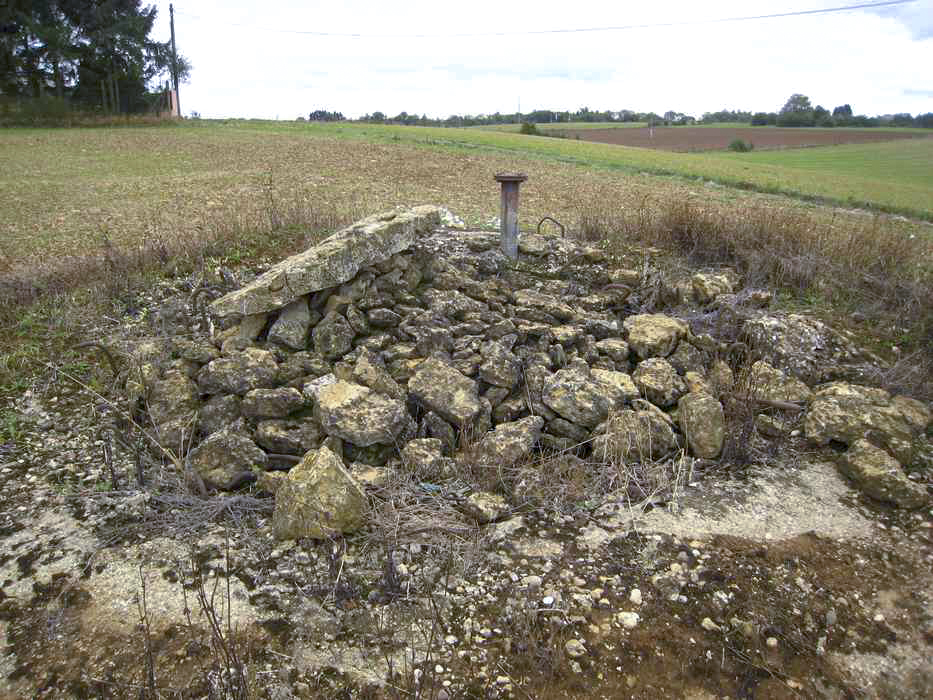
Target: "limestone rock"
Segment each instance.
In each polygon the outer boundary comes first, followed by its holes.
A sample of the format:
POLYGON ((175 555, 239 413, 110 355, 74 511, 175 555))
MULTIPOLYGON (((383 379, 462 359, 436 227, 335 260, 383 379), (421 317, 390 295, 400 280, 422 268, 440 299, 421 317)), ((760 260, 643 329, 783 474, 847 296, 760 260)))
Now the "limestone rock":
POLYGON ((622 372, 595 368, 591 370, 591 375, 594 380, 608 387, 613 401, 613 407, 620 407, 625 403, 638 398, 639 392, 631 376, 626 373, 622 372))
POLYGON ((704 356, 702 352, 692 344, 688 342, 680 342, 677 346, 673 353, 666 357, 667 361, 671 364, 678 373, 685 374, 690 371, 698 372, 703 371, 704 365, 704 356))
POLYGON ((630 351, 628 343, 623 340, 616 338, 607 338, 597 342, 596 347, 597 351, 607 356, 617 363, 627 363, 630 351))
POLYGON ((758 361, 752 365, 747 379, 749 395, 757 398, 778 401, 809 403, 813 396, 813 392, 801 381, 792 376, 788 376, 782 371, 773 367, 764 361, 758 361))
POLYGON ((361 385, 339 380, 321 388, 316 395, 316 411, 324 431, 329 435, 334 435, 359 447, 367 447, 377 443, 390 444, 410 420, 405 404, 401 401, 381 394, 361 385))
POLYGON ((811 385, 837 378, 839 368, 860 359, 860 354, 850 341, 819 320, 796 314, 782 315, 765 315, 747 320, 742 327, 742 336, 751 348, 762 353, 762 357, 771 365, 811 385))
POLYGON ((653 411, 641 411, 623 410, 613 414, 605 425, 605 432, 596 436, 593 441, 593 458, 605 461, 645 461, 659 459, 678 449, 678 444, 670 423, 662 419, 653 411))
POLYGON ((330 360, 338 359, 347 353, 351 348, 355 333, 343 316, 333 310, 325 316, 314 328, 312 332, 312 337, 315 349, 320 354, 330 360))
POLYGON ((819 445, 827 444, 831 439, 851 445, 871 432, 872 441, 881 443, 903 464, 910 465, 914 455, 913 441, 924 431, 931 420, 931 411, 919 402, 902 397, 892 397, 885 390, 838 382, 834 382, 820 388, 816 393, 804 420, 804 430, 808 439, 819 445))
POLYGON ((481 346, 481 355, 483 360, 479 367, 479 377, 484 381, 495 386, 511 389, 518 384, 521 371, 521 362, 512 352, 499 341, 489 341, 481 346))
POLYGON ((487 464, 510 466, 530 455, 540 435, 541 428, 544 424, 544 419, 539 416, 531 416, 517 421, 499 424, 494 431, 485 434, 475 452, 475 458, 487 464))
POLYGON ((199 432, 205 436, 209 435, 231 425, 240 418, 241 399, 234 395, 220 395, 212 397, 202 405, 198 413, 198 420, 197 424, 199 432))
POLYGON ((304 407, 305 400, 300 391, 291 387, 280 387, 272 389, 255 389, 246 393, 243 398, 241 408, 242 414, 249 418, 282 418, 304 407))
POLYGON ((149 395, 148 403, 149 413, 153 423, 157 426, 176 420, 187 422, 193 422, 193 416, 199 405, 197 385, 185 374, 176 370, 169 370, 162 379, 153 382, 149 395))
POLYGON ((307 297, 299 297, 281 310, 278 317, 271 327, 268 334, 268 341, 276 342, 296 350, 302 350, 306 345, 308 331, 311 325, 311 315, 307 297))
POLYGON ((409 441, 402 449, 401 454, 402 462, 417 474, 426 478, 430 478, 442 475, 448 459, 443 456, 443 445, 441 440, 437 438, 420 438, 409 441))
POLYGON ((278 368, 272 353, 256 348, 248 348, 241 352, 235 352, 227 356, 218 358, 203 367, 198 375, 198 384, 201 392, 207 394, 215 394, 230 393, 242 396, 252 389, 261 388, 274 388, 276 381, 278 368))
POLYGON ((260 421, 256 426, 255 437, 256 442, 270 452, 275 453, 294 455, 301 455, 309 450, 317 448, 325 437, 322 427, 312 417, 293 419, 273 419, 260 421))
POLYGON ((234 477, 243 472, 264 468, 267 461, 266 454, 250 439, 243 435, 224 430, 212 434, 190 452, 187 458, 188 466, 197 472, 205 482, 216 487, 222 487, 231 482, 234 477))
POLYGON ((340 458, 326 447, 305 454, 301 462, 289 471, 288 478, 279 484, 275 493, 275 506, 272 519, 272 526, 275 537, 280 540, 304 538, 325 539, 336 533, 351 533, 361 528, 365 523, 368 502, 361 487, 345 468, 340 458))
POLYGON ((925 487, 908 479, 900 464, 886 452, 862 438, 853 443, 839 461, 839 469, 857 484, 859 488, 872 498, 906 508, 918 508, 924 506, 929 500, 925 487))
POLYGON ((428 409, 435 412, 459 428, 470 426, 479 416, 483 409, 478 393, 477 383, 436 358, 430 358, 420 363, 408 383, 408 389, 411 396, 428 409))
POLYGON ((679 398, 685 394, 687 389, 683 380, 666 360, 658 357, 654 357, 642 361, 636 368, 632 377, 637 388, 646 399, 657 406, 666 407, 676 404, 679 398))
POLYGON ((507 502, 501 495, 488 492, 474 492, 464 501, 463 510, 481 524, 489 523, 505 517, 511 513, 507 502))
POLYGON ((563 369, 548 378, 542 390, 542 401, 549 408, 567 420, 585 427, 592 428, 606 419, 618 395, 616 388, 593 378, 585 363, 567 369, 563 369))
POLYGON ((694 299, 700 304, 704 305, 710 303, 720 294, 731 293, 733 290, 732 283, 727 275, 720 274, 696 273, 691 279, 693 295, 694 299))
POLYGON ((517 306, 538 310, 555 318, 560 321, 571 321, 578 315, 571 307, 554 296, 531 289, 520 289, 512 295, 517 306))
POLYGON ((734 374, 728 364, 721 360, 717 360, 713 364, 709 372, 709 380, 715 394, 720 394, 731 391, 734 385, 734 374))
POLYGON ((360 352, 352 371, 352 376, 355 381, 385 395, 397 399, 404 399, 406 395, 405 391, 391 376, 378 356, 374 353, 365 349, 360 352))
POLYGON ((665 357, 674 351, 678 343, 687 333, 688 327, 685 322, 662 314, 640 314, 627 317, 623 322, 623 326, 628 334, 628 343, 642 359, 654 357, 665 357))
POLYGON ((684 376, 684 381, 689 392, 696 393, 705 393, 711 395, 715 394, 712 386, 708 381, 701 373, 692 371, 687 371, 684 376))
POLYGON ((704 393, 689 393, 678 400, 680 429, 695 457, 710 459, 717 458, 722 449, 725 433, 725 426, 723 408, 720 402, 711 395, 704 393))
POLYGON ((334 234, 317 245, 277 264, 249 284, 213 302, 210 307, 217 316, 258 314, 281 308, 298 298, 312 292, 337 286, 352 279, 363 268, 386 260, 394 254, 410 247, 418 236, 431 230, 440 223, 440 209, 432 206, 420 206, 406 212, 374 215, 334 234))

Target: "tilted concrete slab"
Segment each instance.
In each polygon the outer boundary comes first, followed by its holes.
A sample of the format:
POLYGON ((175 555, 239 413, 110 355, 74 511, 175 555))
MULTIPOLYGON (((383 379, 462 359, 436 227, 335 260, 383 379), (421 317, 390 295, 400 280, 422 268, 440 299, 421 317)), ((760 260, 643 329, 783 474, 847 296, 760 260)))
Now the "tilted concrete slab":
POLYGON ((235 314, 244 316, 272 311, 283 307, 303 295, 339 285, 353 278, 361 268, 381 262, 411 246, 419 235, 426 234, 439 225, 442 211, 438 206, 423 205, 401 213, 385 213, 368 217, 334 234, 312 248, 281 261, 249 284, 214 301, 211 305, 212 312, 221 318, 235 314))

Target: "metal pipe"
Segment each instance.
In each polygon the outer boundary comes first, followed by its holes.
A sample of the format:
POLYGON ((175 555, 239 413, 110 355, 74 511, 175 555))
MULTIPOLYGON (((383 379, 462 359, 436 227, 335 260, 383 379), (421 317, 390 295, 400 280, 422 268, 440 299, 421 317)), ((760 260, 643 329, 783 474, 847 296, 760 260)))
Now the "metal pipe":
POLYGON ((520 173, 499 173, 495 175, 495 180, 501 184, 501 203, 500 220, 501 248, 504 254, 512 259, 516 259, 518 254, 518 224, 519 190, 520 183, 527 181, 527 175, 520 173))

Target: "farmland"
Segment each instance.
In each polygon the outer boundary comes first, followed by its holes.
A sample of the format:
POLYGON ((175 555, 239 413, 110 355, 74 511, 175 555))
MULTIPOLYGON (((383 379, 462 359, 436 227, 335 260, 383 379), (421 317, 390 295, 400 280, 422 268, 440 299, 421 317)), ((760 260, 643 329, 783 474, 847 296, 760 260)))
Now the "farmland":
POLYGON ((562 137, 602 143, 679 152, 695 152, 723 150, 735 139, 741 139, 754 145, 757 150, 874 143, 931 136, 928 131, 910 129, 896 130, 856 129, 822 129, 730 126, 722 125, 718 128, 704 127, 657 127, 650 129, 644 124, 639 128, 549 128, 548 132, 562 137))
POLYGON ((6 166, 0 176, 0 206, 7 215, 0 226, 0 263, 70 256, 96 250, 102 245, 133 246, 145 241, 188 240, 224 224, 250 228, 273 206, 294 217, 319 216, 342 222, 367 211, 426 201, 442 202, 477 225, 488 221, 497 211, 497 194, 490 175, 497 170, 522 169, 531 175, 522 198, 526 226, 549 214, 573 221, 587 201, 607 199, 624 208, 647 198, 699 200, 731 209, 758 205, 800 208, 809 200, 864 204, 933 219, 933 139, 794 151, 742 154, 677 154, 584 142, 461 129, 232 121, 146 129, 10 130, 0 133, 6 166), (793 194, 799 201, 763 196, 754 192, 793 194), (695 180, 734 185, 730 188, 710 188, 695 180))

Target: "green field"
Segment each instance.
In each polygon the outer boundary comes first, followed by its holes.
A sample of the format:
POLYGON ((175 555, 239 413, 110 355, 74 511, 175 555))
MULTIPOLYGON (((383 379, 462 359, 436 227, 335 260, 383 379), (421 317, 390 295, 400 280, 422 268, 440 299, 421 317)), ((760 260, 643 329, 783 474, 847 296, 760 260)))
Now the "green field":
POLYGON ((923 211, 922 198, 926 197, 926 212, 933 208, 933 136, 924 139, 892 141, 872 144, 855 144, 810 148, 758 151, 745 154, 716 154, 745 165, 752 163, 758 166, 774 166, 842 180, 861 181, 863 187, 879 193, 893 187, 914 189, 918 204, 923 211))
POLYGON ((850 207, 861 207, 933 221, 933 137, 855 146, 822 147, 747 154, 719 153, 674 153, 645 149, 483 130, 357 125, 322 127, 346 138, 364 137, 382 141, 388 140, 445 148, 519 154, 534 158, 627 172, 680 176, 711 181, 727 186, 850 207))

